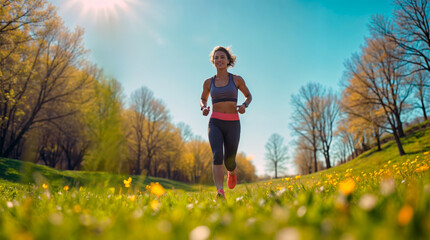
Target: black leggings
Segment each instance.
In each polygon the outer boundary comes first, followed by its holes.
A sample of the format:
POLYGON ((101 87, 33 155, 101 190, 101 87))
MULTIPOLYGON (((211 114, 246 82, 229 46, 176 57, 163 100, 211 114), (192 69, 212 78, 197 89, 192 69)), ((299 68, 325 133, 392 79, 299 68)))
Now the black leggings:
POLYGON ((209 122, 208 132, 210 145, 212 150, 213 156, 213 165, 222 165, 224 160, 225 167, 229 171, 233 171, 236 167, 236 160, 235 162, 239 142, 240 134, 240 120, 232 121, 228 121, 211 118, 209 122), (225 156, 223 153, 223 149, 225 149, 225 156))

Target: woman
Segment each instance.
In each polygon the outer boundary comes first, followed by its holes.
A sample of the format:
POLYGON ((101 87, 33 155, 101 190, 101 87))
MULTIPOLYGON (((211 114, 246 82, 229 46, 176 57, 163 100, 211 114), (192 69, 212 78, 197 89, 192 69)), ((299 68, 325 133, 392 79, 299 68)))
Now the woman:
POLYGON ((210 60, 216 68, 217 72, 215 76, 207 79, 204 81, 200 104, 203 115, 206 116, 210 113, 210 107, 206 105, 210 93, 211 94, 213 111, 210 118, 208 130, 209 140, 213 155, 213 168, 214 180, 217 190, 217 198, 225 198, 223 187, 224 176, 223 161, 228 173, 227 185, 230 189, 234 188, 237 182, 236 171, 236 164, 235 160, 239 142, 240 134, 240 123, 238 113, 243 114, 253 99, 242 77, 232 74, 227 71, 228 67, 233 67, 236 61, 236 56, 232 54, 230 48, 218 46, 213 49, 210 55, 210 60), (238 88, 244 94, 245 100, 243 104, 237 105, 238 88))

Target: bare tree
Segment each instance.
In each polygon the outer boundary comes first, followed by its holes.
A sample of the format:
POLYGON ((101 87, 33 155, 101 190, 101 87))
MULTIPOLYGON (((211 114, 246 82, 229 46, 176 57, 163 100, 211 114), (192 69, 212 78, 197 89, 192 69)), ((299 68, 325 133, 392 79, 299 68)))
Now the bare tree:
POLYGON ((310 146, 312 146, 313 151, 314 171, 318 171, 317 154, 319 147, 320 143, 320 139, 318 131, 318 123, 320 115, 319 110, 319 101, 322 97, 323 93, 321 92, 323 88, 320 84, 316 83, 309 83, 300 88, 298 95, 292 95, 292 104, 294 109, 293 111, 291 123, 290 125, 294 132, 300 136, 304 137, 305 140, 308 141, 310 146))
POLYGON ((146 170, 148 174, 152 175, 156 174, 156 166, 152 161, 156 161, 155 156, 158 150, 160 150, 163 144, 163 132, 168 128, 169 116, 167 110, 163 103, 159 100, 154 98, 152 91, 145 87, 141 87, 141 88, 132 93, 132 108, 134 112, 133 116, 132 125, 136 140, 135 150, 137 154, 137 158, 135 162, 135 174, 141 174, 143 168, 146 170))
POLYGON ((294 158, 294 162, 298 169, 299 174, 305 175, 306 174, 310 174, 314 171, 313 160, 313 149, 311 145, 309 145, 309 142, 304 139, 305 138, 301 136, 297 142, 296 145, 295 153, 294 158))
POLYGON ((393 55, 391 56, 414 65, 416 71, 424 70, 430 73, 430 26, 429 22, 430 18, 430 6, 428 0, 394 0, 394 19, 391 21, 382 15, 375 15, 371 24, 371 29, 374 34, 383 36, 391 42, 400 47, 404 51, 404 55, 393 55))
POLYGON ((286 164, 288 159, 287 152, 287 146, 284 145, 284 139, 280 135, 275 133, 270 136, 265 146, 266 150, 265 157, 267 161, 267 162, 266 166, 269 171, 274 171, 275 175, 275 179, 276 178, 278 177, 278 173, 280 173, 285 170, 286 170, 286 164))
POLYGON ((427 112, 428 105, 430 104, 430 78, 428 72, 420 71, 416 71, 412 76, 413 85, 415 90, 415 96, 418 101, 415 103, 415 107, 422 110, 423 115, 424 119, 426 120, 428 119, 427 112))
POLYGON ((330 153, 330 149, 334 136, 335 124, 338 116, 339 110, 339 106, 338 101, 336 96, 330 89, 327 94, 320 99, 319 104, 320 105, 318 109, 319 115, 317 123, 318 134, 320 139, 321 147, 321 151, 325 159, 326 169, 331 168, 330 153))

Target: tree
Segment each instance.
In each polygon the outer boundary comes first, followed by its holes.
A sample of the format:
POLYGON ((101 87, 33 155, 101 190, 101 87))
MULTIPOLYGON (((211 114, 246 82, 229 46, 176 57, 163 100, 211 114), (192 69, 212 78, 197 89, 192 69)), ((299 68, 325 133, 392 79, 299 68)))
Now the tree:
POLYGON ((265 157, 267 161, 267 162, 266 166, 269 171, 274 171, 275 175, 275 179, 276 178, 278 177, 278 173, 280 173, 285 170, 286 170, 286 164, 288 159, 287 152, 287 146, 284 145, 284 139, 278 134, 274 133, 269 137, 268 141, 265 146, 266 150, 265 157))
POLYGON ((297 167, 299 174, 303 175, 307 174, 311 174, 314 170, 313 159, 313 150, 312 146, 310 146, 308 141, 303 137, 299 137, 299 138, 295 145, 296 145, 295 153, 294 158, 294 162, 297 167))
MULTIPOLYGON (((51 6, 44 1, 6 1, 2 3, 10 11, 1 16, 6 20, 0 24, 1 63, 0 86, 0 156, 19 158, 16 150, 28 131, 35 125, 70 116, 74 112, 62 112, 62 114, 47 114, 48 107, 67 100, 73 94, 86 86, 90 77, 86 72, 86 52, 82 43, 83 32, 80 28, 71 33, 63 26, 59 17, 54 14, 51 6)), ((2 14, 4 13, 2 5, 2 14)))
POLYGON ((405 77, 406 67, 402 62, 390 56, 397 54, 401 54, 397 46, 384 38, 366 39, 366 45, 362 50, 362 55, 354 54, 351 60, 346 63, 348 78, 348 84, 345 83, 347 90, 360 95, 364 104, 372 104, 380 106, 384 113, 394 137, 400 156, 405 154, 400 138, 405 136, 401 119, 401 115, 406 104, 406 100, 410 94, 412 89, 407 77, 405 77))
POLYGON ((136 141, 134 146, 132 147, 136 153, 135 166, 135 174, 141 174, 142 170, 146 170, 149 175, 154 176, 156 173, 156 165, 154 165, 154 158, 156 154, 161 148, 164 142, 162 133, 168 129, 169 117, 168 112, 161 100, 155 99, 151 90, 145 87, 141 87, 141 88, 132 93, 131 99, 132 103, 133 118, 131 121, 134 137, 136 141))
POLYGON ((424 120, 428 119, 427 113, 427 109, 430 104, 430 78, 428 73, 423 71, 416 71, 412 76, 413 85, 415 90, 415 97, 418 101, 415 103, 415 107, 421 110, 423 114, 424 120))
POLYGON ((318 129, 318 125, 320 114, 320 108, 319 101, 322 97, 322 91, 323 89, 321 85, 317 83, 309 83, 300 88, 298 95, 292 95, 292 104, 294 109, 293 111, 291 124, 290 125, 294 132, 308 141, 310 146, 312 146, 314 166, 314 172, 318 171, 317 158, 317 152, 319 148, 320 143, 320 139, 318 129))
POLYGON ((99 80, 94 83, 93 95, 93 99, 84 106, 85 112, 85 118, 87 133, 87 137, 90 141, 90 146, 84 157, 83 164, 86 170, 95 171, 105 171, 119 174, 122 170, 122 161, 125 157, 126 150, 121 118, 122 104, 120 100, 121 92, 120 84, 115 79, 105 77, 101 71, 97 79, 99 80))
POLYGON ((330 151, 331 144, 333 140, 336 120, 339 112, 339 106, 338 101, 336 95, 330 91, 320 99, 319 104, 320 104, 319 109, 319 115, 317 125, 317 129, 320 140, 321 146, 321 150, 325 159, 326 169, 331 168, 330 151))
POLYGON ((416 71, 426 70, 430 74, 430 8, 428 0, 394 0, 394 20, 392 21, 382 15, 375 15, 370 26, 373 33, 378 36, 382 36, 394 44, 400 47, 405 54, 399 55, 391 55, 393 57, 414 65, 416 71))

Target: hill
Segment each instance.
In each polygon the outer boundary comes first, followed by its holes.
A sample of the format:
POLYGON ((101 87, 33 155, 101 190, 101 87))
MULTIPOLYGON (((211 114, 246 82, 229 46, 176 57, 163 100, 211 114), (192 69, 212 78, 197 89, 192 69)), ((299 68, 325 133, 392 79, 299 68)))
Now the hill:
POLYGON ((124 179, 132 178, 133 186, 143 189, 152 182, 159 182, 164 187, 168 189, 182 189, 186 191, 195 191, 198 187, 184 183, 162 178, 139 176, 119 175, 102 172, 76 171, 63 171, 51 168, 46 166, 18 160, 4 158, 0 158, 0 179, 23 184, 41 184, 45 182, 50 184, 52 186, 61 188, 66 185, 78 187, 91 185, 97 187, 114 187, 121 186, 124 179))

